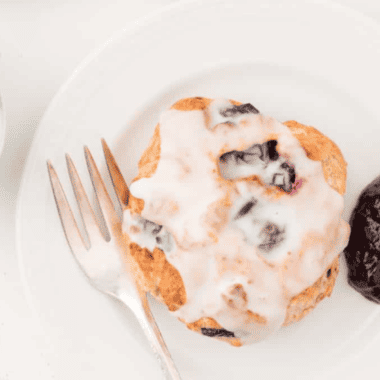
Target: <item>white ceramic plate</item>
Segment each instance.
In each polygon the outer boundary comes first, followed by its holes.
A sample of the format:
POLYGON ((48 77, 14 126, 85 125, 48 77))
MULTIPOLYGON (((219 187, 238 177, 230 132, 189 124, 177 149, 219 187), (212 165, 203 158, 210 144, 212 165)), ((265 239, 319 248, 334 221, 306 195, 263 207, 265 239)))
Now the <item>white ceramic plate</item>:
MULTIPOLYGON (((378 105, 380 33, 376 25, 367 19, 340 6, 321 1, 293 1, 291 6, 279 1, 252 1, 234 1, 182 2, 140 22, 134 31, 123 31, 83 64, 55 98, 42 120, 28 160, 20 194, 17 217, 19 256, 29 301, 37 311, 56 354, 57 378, 68 379, 90 378, 94 380, 159 378, 159 369, 132 314, 91 288, 73 260, 61 229, 46 170, 46 160, 51 158, 72 200, 64 158, 66 151, 72 155, 83 178, 88 178, 83 157, 83 144, 89 145, 98 162, 102 162, 100 138, 104 137, 112 147, 128 182, 135 175, 138 158, 146 145, 161 111, 179 98, 187 96, 227 97, 254 104, 263 114, 269 114, 282 121, 292 119, 318 127, 340 146, 348 163, 348 186, 345 216, 347 220, 361 189, 380 172, 377 160, 378 152, 380 109, 378 105)), ((326 300, 309 316, 299 323, 284 330, 262 343, 237 349, 189 331, 160 305, 153 303, 153 309, 173 357, 184 379, 329 379, 378 337, 379 329, 379 308, 356 293, 346 283, 344 262, 342 272, 332 297, 326 300)))
POLYGON ((5 137, 6 127, 6 119, 4 105, 2 99, 0 94, 0 156, 3 150, 5 137))

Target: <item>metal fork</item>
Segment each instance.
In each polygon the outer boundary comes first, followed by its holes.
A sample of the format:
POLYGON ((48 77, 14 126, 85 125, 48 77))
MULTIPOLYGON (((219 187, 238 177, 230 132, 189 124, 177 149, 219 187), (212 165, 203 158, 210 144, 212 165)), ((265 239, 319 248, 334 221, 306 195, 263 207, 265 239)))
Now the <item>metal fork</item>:
MULTIPOLYGON (((96 216, 90 203, 75 167, 70 157, 66 155, 68 171, 88 239, 85 241, 79 229, 56 172, 50 161, 47 162, 48 170, 56 204, 65 235, 74 257, 88 279, 95 288, 119 300, 132 310, 143 329, 160 364, 166 379, 180 380, 180 376, 175 366, 150 309, 146 293, 140 289, 133 277, 133 273, 125 254, 126 239, 122 232, 122 224, 89 149, 84 147, 87 166, 94 189, 96 198, 101 212, 96 216)), ((115 192, 123 211, 127 207, 129 196, 129 189, 107 144, 102 140, 103 149, 115 192)))

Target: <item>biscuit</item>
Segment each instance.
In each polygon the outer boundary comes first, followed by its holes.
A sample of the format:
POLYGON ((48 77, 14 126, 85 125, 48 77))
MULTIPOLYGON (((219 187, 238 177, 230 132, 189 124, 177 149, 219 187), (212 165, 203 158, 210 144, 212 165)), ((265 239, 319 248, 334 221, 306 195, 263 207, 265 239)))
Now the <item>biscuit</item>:
MULTIPOLYGON (((152 252, 146 248, 142 248, 132 241, 129 245, 129 255, 134 263, 138 280, 143 289, 149 292, 166 304, 170 311, 175 311, 186 304, 187 299, 186 290, 180 274, 176 268, 169 263, 162 249, 155 247, 152 252)), ((288 121, 284 123, 297 139, 305 151, 308 158, 312 160, 321 162, 324 176, 328 184, 341 195, 345 193, 346 175, 346 163, 337 145, 313 127, 303 125, 294 121, 288 121)), ((287 311, 283 327, 302 319, 324 298, 330 296, 339 271, 339 257, 336 258, 326 272, 312 285, 291 299, 287 307, 287 311)), ((161 148, 160 126, 157 125, 150 143, 142 155, 138 164, 139 171, 137 176, 133 181, 153 176, 160 160, 161 148)), ((241 346, 242 342, 212 318, 205 317, 192 323, 186 324, 189 329, 227 342, 234 346, 241 346)), ((212 99, 197 97, 181 99, 170 108, 177 110, 185 111, 206 109, 212 99)), ((140 214, 144 207, 144 201, 131 195, 128 206, 131 214, 140 214)), ((258 323, 262 322, 263 317, 251 312, 250 318, 258 323)), ((233 105, 241 105, 241 103, 230 100, 233 105)))

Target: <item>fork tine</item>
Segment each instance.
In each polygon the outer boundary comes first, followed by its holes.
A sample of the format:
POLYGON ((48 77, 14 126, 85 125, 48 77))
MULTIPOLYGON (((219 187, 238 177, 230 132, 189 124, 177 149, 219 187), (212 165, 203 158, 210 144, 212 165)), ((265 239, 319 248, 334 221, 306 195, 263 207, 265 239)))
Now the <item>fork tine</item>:
POLYGON ((120 205, 123 210, 127 207, 129 200, 129 196, 130 194, 129 189, 123 177, 114 157, 107 144, 105 140, 101 139, 103 149, 108 169, 113 185, 116 194, 119 201, 120 205))
POLYGON ((73 214, 57 174, 49 159, 47 163, 50 180, 56 204, 64 232, 68 243, 74 255, 80 250, 85 250, 87 251, 89 247, 87 245, 84 241, 82 236, 79 230, 73 214))
POLYGON ((87 146, 84 147, 86 160, 90 176, 102 211, 108 225, 112 230, 117 224, 121 224, 117 214, 113 203, 109 195, 95 162, 92 155, 87 146))
POLYGON ((81 181, 74 164, 70 156, 66 153, 66 158, 67 166, 70 178, 75 195, 82 219, 87 235, 91 247, 91 238, 94 238, 98 236, 103 236, 103 238, 107 238, 102 234, 100 227, 100 222, 94 213, 87 196, 84 188, 81 181))

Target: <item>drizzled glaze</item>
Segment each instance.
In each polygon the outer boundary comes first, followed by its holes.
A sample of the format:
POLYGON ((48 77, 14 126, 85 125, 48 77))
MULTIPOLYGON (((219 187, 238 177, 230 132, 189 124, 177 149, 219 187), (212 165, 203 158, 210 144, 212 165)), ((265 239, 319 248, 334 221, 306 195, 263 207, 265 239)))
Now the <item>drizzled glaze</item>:
POLYGON ((233 107, 227 100, 214 100, 205 111, 180 111, 171 109, 163 113, 160 119, 161 155, 156 172, 149 178, 142 178, 133 183, 130 189, 133 196, 144 200, 144 208, 140 216, 133 216, 126 210, 124 217, 124 228, 134 242, 151 250, 156 246, 164 250, 168 261, 179 271, 186 289, 187 303, 173 314, 190 324, 203 317, 212 317, 227 330, 233 332, 244 344, 263 339, 283 324, 290 299, 311 285, 320 277, 346 245, 349 231, 347 223, 342 220, 343 198, 326 183, 320 162, 308 159, 302 147, 286 126, 272 118, 264 116, 255 109, 243 113, 227 112, 233 107), (262 144, 272 140, 277 140, 277 151, 282 159, 294 165, 297 179, 293 192, 269 191, 262 165, 250 169, 249 176, 256 175, 256 180, 246 180, 240 174, 224 179, 218 164, 220 157, 227 152, 248 150, 255 144, 262 144), (145 219, 164 227, 155 235, 143 228, 145 219), (276 244, 264 239, 266 229, 281 237, 276 244), (157 243, 157 234, 165 236, 166 247, 157 243), (247 212, 240 213, 248 203, 247 212))

